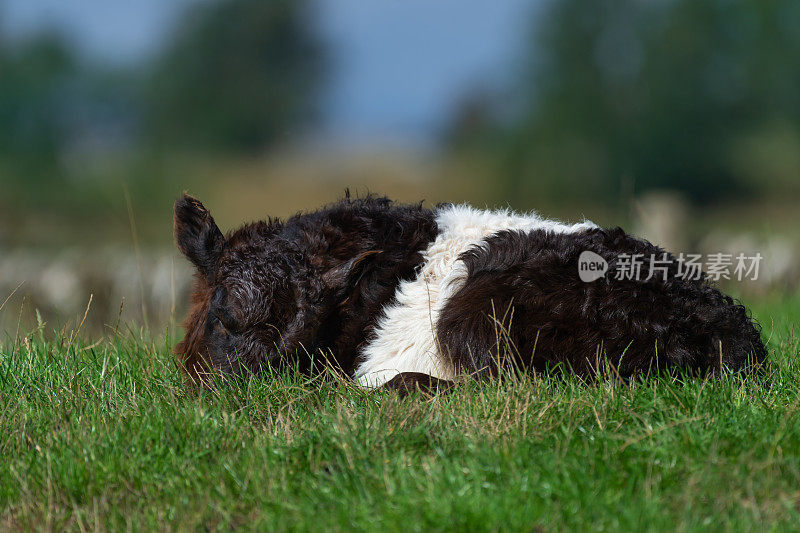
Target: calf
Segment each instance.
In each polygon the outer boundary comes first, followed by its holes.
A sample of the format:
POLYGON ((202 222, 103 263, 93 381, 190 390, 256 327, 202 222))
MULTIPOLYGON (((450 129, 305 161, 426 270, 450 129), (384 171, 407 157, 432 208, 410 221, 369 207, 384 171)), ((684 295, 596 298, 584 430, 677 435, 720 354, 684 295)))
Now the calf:
POLYGON ((682 276, 677 259, 650 243, 628 235, 619 228, 603 229, 590 222, 568 225, 529 214, 481 210, 463 205, 441 205, 431 210, 418 205, 398 205, 383 197, 347 198, 328 207, 283 221, 274 219, 248 224, 224 237, 204 205, 187 194, 175 203, 175 236, 178 247, 198 271, 184 338, 175 349, 191 378, 202 383, 212 371, 235 375, 288 365, 310 372, 317 360, 331 363, 366 387, 386 386, 399 389, 448 386, 460 373, 491 377, 506 361, 535 371, 558 369, 589 377, 611 368, 624 377, 657 369, 679 368, 695 372, 754 371, 768 356, 758 329, 744 307, 702 280, 682 276), (622 278, 608 274, 592 281, 580 280, 578 258, 587 251, 597 255, 613 269, 623 255, 662 258, 663 275, 622 278))

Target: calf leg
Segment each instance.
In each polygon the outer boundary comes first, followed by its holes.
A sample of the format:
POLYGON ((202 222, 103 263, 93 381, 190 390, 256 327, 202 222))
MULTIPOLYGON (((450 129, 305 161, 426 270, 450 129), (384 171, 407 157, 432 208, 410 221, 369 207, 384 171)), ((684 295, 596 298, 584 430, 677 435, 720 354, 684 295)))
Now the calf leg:
POLYGON ((418 390, 425 394, 430 395, 450 389, 455 384, 452 381, 444 380, 425 374, 417 372, 402 372, 380 387, 383 389, 392 390, 397 392, 402 398, 414 391, 418 390))

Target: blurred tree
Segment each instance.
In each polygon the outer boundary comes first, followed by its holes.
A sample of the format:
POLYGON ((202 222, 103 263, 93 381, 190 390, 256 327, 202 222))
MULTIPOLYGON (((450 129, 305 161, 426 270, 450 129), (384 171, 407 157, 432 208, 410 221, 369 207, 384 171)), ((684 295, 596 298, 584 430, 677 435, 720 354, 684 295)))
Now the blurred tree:
POLYGON ((561 195, 566 191, 614 199, 632 182, 637 191, 660 188, 677 189, 700 201, 743 190, 749 185, 737 152, 742 145, 740 141, 758 131, 773 130, 772 123, 796 136, 800 129, 800 3, 795 0, 566 0, 551 2, 533 41, 531 65, 522 85, 527 107, 515 126, 505 159, 513 190, 533 182, 539 190, 561 195))
POLYGON ((0 40, 0 157, 19 161, 28 160, 40 165, 54 163, 67 136, 63 110, 76 68, 74 57, 64 43, 56 35, 44 34, 11 46, 0 40))
POLYGON ((173 41, 156 66, 149 88, 148 99, 150 103, 145 132, 151 140, 187 148, 256 150, 275 140, 313 115, 315 94, 320 78, 322 62, 321 48, 312 35, 305 18, 305 1, 224 0, 192 7, 173 41))

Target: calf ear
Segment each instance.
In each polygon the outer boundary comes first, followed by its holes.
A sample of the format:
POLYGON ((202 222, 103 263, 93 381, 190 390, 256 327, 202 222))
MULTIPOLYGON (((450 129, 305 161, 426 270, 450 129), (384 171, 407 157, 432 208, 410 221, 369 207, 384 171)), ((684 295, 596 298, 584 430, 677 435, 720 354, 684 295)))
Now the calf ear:
POLYGON ((213 279, 218 261, 221 257, 225 242, 225 238, 219 229, 210 213, 200 201, 188 195, 184 194, 182 198, 176 201, 174 208, 174 233, 177 246, 181 251, 197 268, 200 273, 209 280, 213 279))
POLYGON ((357 284, 367 267, 370 258, 383 252, 379 250, 372 250, 360 254, 338 266, 334 267, 327 271, 322 276, 323 282, 328 289, 335 291, 338 295, 343 296, 352 288, 357 284))

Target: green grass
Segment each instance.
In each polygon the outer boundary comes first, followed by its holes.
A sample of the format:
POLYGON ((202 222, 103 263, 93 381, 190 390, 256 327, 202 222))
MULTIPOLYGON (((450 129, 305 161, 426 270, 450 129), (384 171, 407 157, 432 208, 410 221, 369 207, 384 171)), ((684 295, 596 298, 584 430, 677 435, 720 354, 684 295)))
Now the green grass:
POLYGON ((142 529, 459 530, 703 530, 800 529, 800 364, 792 325, 800 315, 800 298, 786 298, 756 308, 774 355, 767 379, 743 383, 734 379, 681 381, 658 377, 627 385, 613 381, 585 384, 569 379, 508 376, 494 383, 466 382, 453 393, 429 399, 418 395, 401 400, 390 393, 368 394, 330 376, 309 379, 290 374, 222 386, 217 394, 187 391, 170 355, 168 343, 132 334, 116 336, 93 346, 65 335, 49 341, 37 332, 22 338, 8 337, 0 352, 0 529, 142 529))

